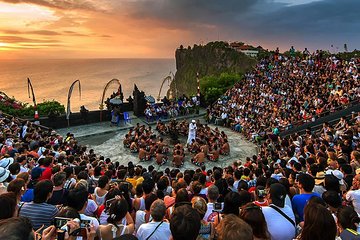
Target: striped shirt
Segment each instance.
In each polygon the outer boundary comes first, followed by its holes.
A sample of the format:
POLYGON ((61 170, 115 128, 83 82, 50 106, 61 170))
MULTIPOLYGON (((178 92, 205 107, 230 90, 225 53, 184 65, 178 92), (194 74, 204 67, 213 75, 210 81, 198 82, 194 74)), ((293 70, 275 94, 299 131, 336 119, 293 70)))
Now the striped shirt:
POLYGON ((58 213, 58 209, 54 206, 50 204, 46 203, 35 203, 32 202, 28 203, 24 203, 20 210, 19 216, 27 217, 31 220, 33 227, 33 229, 37 230, 39 228, 43 225, 45 225, 45 228, 51 225, 54 218, 57 214, 58 213))

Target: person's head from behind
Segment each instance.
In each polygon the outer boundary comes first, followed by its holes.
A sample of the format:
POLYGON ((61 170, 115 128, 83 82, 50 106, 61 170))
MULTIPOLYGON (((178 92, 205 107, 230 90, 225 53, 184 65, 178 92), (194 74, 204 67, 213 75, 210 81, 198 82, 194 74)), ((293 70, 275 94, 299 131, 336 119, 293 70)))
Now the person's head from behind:
POLYGON ((107 187, 109 182, 109 178, 105 175, 103 176, 101 176, 98 181, 98 187, 104 189, 102 188, 106 188, 107 187))
POLYGON ((176 206, 180 205, 185 202, 189 202, 189 198, 188 191, 187 192, 186 188, 182 188, 178 190, 176 194, 175 201, 176 206))
POLYGON ((35 238, 31 222, 28 218, 22 217, 13 217, 15 218, 11 218, 5 219, 0 221, 0 233, 1 239, 12 240, 34 240, 35 238))
POLYGON ((219 197, 219 190, 217 186, 216 185, 212 185, 208 187, 207 196, 208 200, 212 202, 216 202, 219 197))
POLYGON ((0 195, 0 220, 10 218, 15 216, 17 208, 16 207, 17 204, 16 197, 15 193, 11 192, 7 192, 9 193, 4 193, 0 195))
POLYGON ((341 198, 337 192, 333 191, 327 191, 322 194, 322 198, 327 205, 334 210, 338 209, 342 204, 342 202, 341 198))
POLYGON ((216 228, 216 230, 218 234, 218 239, 221 240, 253 240, 253 232, 251 226, 241 219, 236 215, 232 214, 228 214, 222 219, 220 223, 216 228))
POLYGON ((65 183, 66 177, 66 173, 64 172, 60 172, 56 173, 53 177, 53 182, 55 187, 57 187, 61 186, 65 183))
POLYGON ((34 188, 34 198, 33 202, 36 203, 42 203, 46 202, 49 198, 51 198, 53 190, 53 183, 49 180, 42 180, 37 183, 34 188))
POLYGON ((327 208, 319 204, 309 204, 305 206, 304 213, 304 220, 305 218, 303 230, 301 234, 301 239, 308 240, 335 239, 337 231, 336 225, 335 221, 330 212, 327 208))
POLYGON ((149 179, 145 179, 142 183, 143 192, 146 194, 150 194, 153 190, 155 186, 155 182, 152 179, 148 178, 149 179))
POLYGON ((270 190, 269 191, 271 203, 272 203, 277 206, 283 208, 285 204, 286 193, 286 189, 282 184, 278 183, 275 183, 270 186, 270 190))
POLYGON ((19 178, 12 180, 9 184, 7 188, 8 193, 9 192, 13 192, 16 196, 19 202, 21 198, 21 197, 24 193, 26 188, 26 184, 24 180, 19 178))
POLYGON ((191 207, 192 206, 186 204, 176 208, 173 213, 170 222, 170 229, 172 234, 173 240, 195 240, 198 236, 201 224, 201 219, 197 211, 191 207))
POLYGON ((337 222, 339 227, 343 229, 347 229, 348 228, 356 231, 357 229, 358 224, 360 223, 360 219, 358 215, 355 210, 352 207, 348 206, 344 206, 346 207, 341 207, 337 212, 337 222))
POLYGON ((204 218, 205 214, 207 210, 207 204, 205 200, 201 197, 193 197, 191 201, 192 206, 198 213, 201 219, 204 218))
POLYGON ((252 196, 249 192, 245 190, 241 190, 240 192, 239 190, 240 200, 241 200, 240 203, 240 207, 252 201, 252 196))
POLYGON ((314 179, 311 175, 307 174, 299 174, 297 179, 298 181, 299 187, 304 190, 302 191, 308 192, 312 192, 313 189, 315 184, 315 180, 314 179))
POLYGON ((111 203, 109 211, 109 216, 107 220, 108 223, 116 224, 117 223, 123 219, 126 215, 128 210, 128 205, 127 201, 123 198, 120 198, 111 203))
POLYGON ((235 192, 230 192, 228 193, 227 193, 224 199, 224 203, 223 212, 225 214, 232 214, 239 215, 239 208, 241 205, 242 200, 239 193, 235 192))
POLYGON ((150 211, 151 206, 154 201, 158 199, 157 195, 156 195, 152 193, 151 193, 145 197, 145 210, 150 211))
POLYGON ((77 210, 73 209, 75 208, 68 207, 64 207, 60 209, 58 215, 57 213, 57 217, 69 218, 74 219, 76 218, 81 219, 80 215, 77 210))
POLYGON ((248 203, 241 208, 240 217, 242 219, 252 227, 253 233, 254 236, 260 239, 269 239, 269 233, 267 228, 267 224, 264 216, 262 212, 261 207, 258 206, 253 203, 248 203))
POLYGON ((68 203, 68 206, 73 208, 79 212, 83 211, 86 207, 88 199, 88 192, 86 188, 80 185, 69 191, 67 199, 68 203))
POLYGON ((324 186, 327 191, 334 191, 338 193, 342 192, 341 191, 340 188, 340 184, 338 179, 333 175, 329 174, 328 173, 325 177, 324 186))
POLYGON ((165 215, 166 211, 166 207, 164 201, 160 199, 156 200, 151 204, 150 210, 150 213, 154 221, 158 222, 162 221, 165 215))

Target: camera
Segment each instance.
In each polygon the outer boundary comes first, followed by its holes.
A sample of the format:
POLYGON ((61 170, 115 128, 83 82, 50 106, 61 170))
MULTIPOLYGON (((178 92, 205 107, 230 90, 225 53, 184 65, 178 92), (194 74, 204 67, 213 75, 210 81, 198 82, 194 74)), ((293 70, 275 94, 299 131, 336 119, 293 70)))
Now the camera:
POLYGON ((214 203, 214 207, 213 212, 221 212, 222 210, 222 203, 214 203))
MULTIPOLYGON (((76 218, 75 219, 59 217, 55 217, 54 220, 54 226, 62 232, 62 233, 69 232, 68 226, 67 225, 68 221, 73 221, 71 220, 78 222, 80 226, 80 228, 71 233, 71 235, 76 236, 82 236, 86 235, 86 229, 90 227, 91 220, 80 220, 76 218)), ((58 233, 59 235, 59 230, 58 233)))

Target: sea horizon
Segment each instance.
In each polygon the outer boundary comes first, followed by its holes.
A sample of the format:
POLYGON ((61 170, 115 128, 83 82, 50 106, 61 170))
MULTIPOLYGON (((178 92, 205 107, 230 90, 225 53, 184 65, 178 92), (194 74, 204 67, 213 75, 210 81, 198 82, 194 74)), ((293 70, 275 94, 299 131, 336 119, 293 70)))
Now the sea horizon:
MULTIPOLYGON (((82 93, 81 99, 79 99, 77 86, 74 88, 71 100, 71 108, 72 112, 79 112, 80 106, 84 105, 88 110, 98 110, 102 93, 106 83, 112 79, 119 79, 122 86, 125 99, 131 95, 135 84, 147 95, 151 95, 156 98, 158 94, 162 81, 171 72, 175 72, 175 59, 151 58, 89 58, 29 59, 28 58, 8 60, 0 59, 0 90, 6 93, 9 97, 13 97, 18 100, 25 103, 32 104, 32 100, 28 98, 27 87, 27 77, 31 79, 38 104, 44 100, 57 100, 66 107, 68 90, 72 82, 79 79, 81 83, 82 93)), ((105 96, 110 96, 112 92, 117 90, 117 86, 111 86, 105 96)), ((165 85, 161 95, 165 95, 166 89, 165 85)))

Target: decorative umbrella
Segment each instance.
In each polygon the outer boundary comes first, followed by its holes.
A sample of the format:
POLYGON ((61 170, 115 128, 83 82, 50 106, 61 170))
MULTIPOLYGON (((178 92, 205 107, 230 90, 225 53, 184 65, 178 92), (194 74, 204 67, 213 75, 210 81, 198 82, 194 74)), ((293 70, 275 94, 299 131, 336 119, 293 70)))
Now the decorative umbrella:
POLYGON ((110 101, 110 103, 115 105, 119 105, 123 103, 119 97, 115 97, 115 98, 110 99, 109 103, 110 101))
POLYGON ((145 99, 148 103, 153 104, 155 103, 155 98, 153 96, 149 95, 150 96, 146 96, 145 99))

